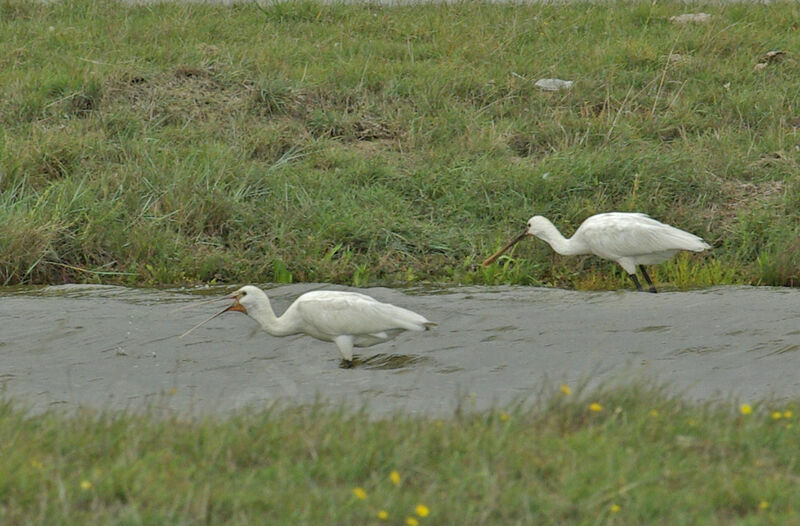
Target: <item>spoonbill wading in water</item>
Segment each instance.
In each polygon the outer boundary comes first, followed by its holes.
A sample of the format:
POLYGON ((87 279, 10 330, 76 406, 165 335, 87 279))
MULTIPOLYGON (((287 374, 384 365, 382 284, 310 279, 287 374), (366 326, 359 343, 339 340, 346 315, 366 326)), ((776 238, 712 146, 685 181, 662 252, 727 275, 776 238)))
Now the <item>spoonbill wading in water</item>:
POLYGON ((271 307, 267 294, 258 287, 247 285, 220 299, 233 299, 232 305, 185 332, 181 338, 201 325, 228 311, 242 312, 257 321, 266 332, 277 337, 299 334, 305 334, 319 340, 335 342, 346 365, 352 366, 353 347, 367 347, 388 341, 404 331, 424 331, 436 325, 419 314, 394 305, 380 302, 369 296, 359 293, 343 291, 313 291, 302 294, 287 309, 282 316, 277 317, 271 307))
POLYGON ((560 255, 579 255, 592 254, 604 259, 615 261, 626 271, 641 292, 642 287, 636 275, 637 264, 653 294, 657 291, 644 265, 660 263, 672 257, 680 250, 699 252, 711 248, 702 238, 653 219, 643 213, 630 213, 613 212, 594 215, 586 219, 569 239, 565 238, 549 220, 542 216, 534 216, 528 221, 526 230, 484 261, 483 266, 489 265, 515 244, 530 235, 540 238, 549 244, 560 255))

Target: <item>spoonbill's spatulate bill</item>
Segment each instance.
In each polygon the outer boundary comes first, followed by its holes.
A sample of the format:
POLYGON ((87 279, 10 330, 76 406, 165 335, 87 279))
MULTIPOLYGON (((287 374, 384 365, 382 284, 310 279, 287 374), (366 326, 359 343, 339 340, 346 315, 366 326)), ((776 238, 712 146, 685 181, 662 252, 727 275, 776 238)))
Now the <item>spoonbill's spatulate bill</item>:
POLYGON ((547 242, 560 255, 576 255, 593 254, 599 257, 617 262, 627 272, 634 282, 638 290, 643 290, 635 273, 638 266, 650 288, 650 292, 657 292, 646 270, 644 265, 660 263, 672 257, 679 251, 684 250, 700 252, 711 247, 699 237, 655 220, 643 213, 630 213, 612 212, 594 215, 586 219, 569 239, 565 238, 549 220, 542 216, 534 216, 528 221, 526 230, 512 240, 483 262, 484 267, 489 265, 515 244, 528 236, 535 236, 547 242))
POLYGON ((344 361, 352 365, 353 347, 367 347, 390 340, 403 331, 423 331, 437 325, 419 314, 394 305, 380 302, 369 296, 360 293, 341 291, 311 291, 300 296, 289 306, 282 316, 275 316, 266 293, 257 287, 248 285, 241 288, 224 298, 234 300, 233 304, 184 333, 182 337, 201 325, 228 311, 238 311, 246 314, 258 322, 265 331, 274 336, 285 336, 297 334, 304 334, 320 340, 335 342, 344 361))

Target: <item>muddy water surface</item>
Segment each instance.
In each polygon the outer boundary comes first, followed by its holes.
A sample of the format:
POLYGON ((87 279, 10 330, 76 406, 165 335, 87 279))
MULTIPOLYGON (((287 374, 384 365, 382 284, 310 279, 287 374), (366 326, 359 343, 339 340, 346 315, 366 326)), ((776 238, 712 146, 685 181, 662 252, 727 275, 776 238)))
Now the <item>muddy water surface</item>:
MULTIPOLYGON (((666 382, 675 392, 694 399, 738 398, 746 400, 800 396, 800 291, 788 289, 729 287, 690 292, 640 293, 624 291, 594 293, 524 287, 458 288, 423 293, 379 288, 361 290, 377 298, 410 308, 440 323, 432 332, 404 334, 392 342, 355 352, 363 361, 354 369, 341 369, 337 347, 302 336, 275 338, 259 330, 254 321, 239 313, 227 313, 180 340, 177 335, 221 308, 224 303, 175 312, 176 308, 233 290, 173 291, 86 286, 0 291, 0 384, 4 393, 36 410, 51 408, 166 408, 191 414, 222 413, 249 406, 260 407, 278 400, 286 402, 339 401, 380 414, 400 410, 418 414, 447 415, 459 405, 480 409, 534 396, 558 383, 595 385, 644 377, 666 382)), ((324 286, 306 284, 274 287, 268 290, 276 312, 281 313, 298 294, 324 286)))

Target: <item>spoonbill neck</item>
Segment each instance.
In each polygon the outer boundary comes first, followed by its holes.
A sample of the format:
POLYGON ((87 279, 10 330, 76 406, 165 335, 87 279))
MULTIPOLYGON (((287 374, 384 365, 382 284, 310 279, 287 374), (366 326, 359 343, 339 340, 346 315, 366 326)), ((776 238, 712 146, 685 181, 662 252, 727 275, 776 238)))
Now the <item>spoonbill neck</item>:
POLYGON ((561 255, 568 256, 586 254, 590 253, 588 246, 580 239, 580 236, 569 238, 565 238, 555 226, 549 220, 542 218, 535 233, 530 233, 548 243, 554 251, 561 255))
POLYGON ((285 336, 298 333, 294 323, 285 315, 278 317, 275 314, 268 299, 264 297, 264 301, 260 301, 257 305, 248 307, 247 314, 261 325, 262 329, 271 335, 276 336, 285 336))

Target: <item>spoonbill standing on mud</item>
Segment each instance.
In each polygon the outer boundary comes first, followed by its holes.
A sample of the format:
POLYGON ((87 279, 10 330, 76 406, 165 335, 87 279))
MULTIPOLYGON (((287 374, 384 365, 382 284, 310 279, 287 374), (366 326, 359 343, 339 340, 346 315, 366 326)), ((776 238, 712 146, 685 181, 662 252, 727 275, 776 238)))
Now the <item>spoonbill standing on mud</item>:
POLYGON ((285 336, 297 334, 305 334, 319 340, 335 342, 347 366, 352 366, 353 347, 367 347, 390 340, 403 331, 424 331, 436 325, 421 315, 394 305, 380 302, 369 296, 359 293, 343 291, 312 291, 303 294, 294 301, 280 317, 276 316, 266 293, 255 286, 247 285, 220 299, 233 299, 232 305, 185 332, 182 337, 208 321, 228 311, 242 312, 257 321, 265 331, 274 336, 285 336))
POLYGON ((630 213, 613 212, 594 215, 586 219, 569 239, 565 238, 549 220, 542 216, 534 216, 528 221, 526 231, 513 239, 482 263, 486 267, 515 244, 529 235, 538 237, 548 243, 560 255, 576 255, 593 254, 601 258, 615 261, 626 271, 641 292, 642 287, 636 275, 637 264, 653 294, 657 291, 646 270, 644 265, 660 263, 672 257, 680 250, 699 252, 711 248, 702 238, 653 219, 643 213, 630 213))

